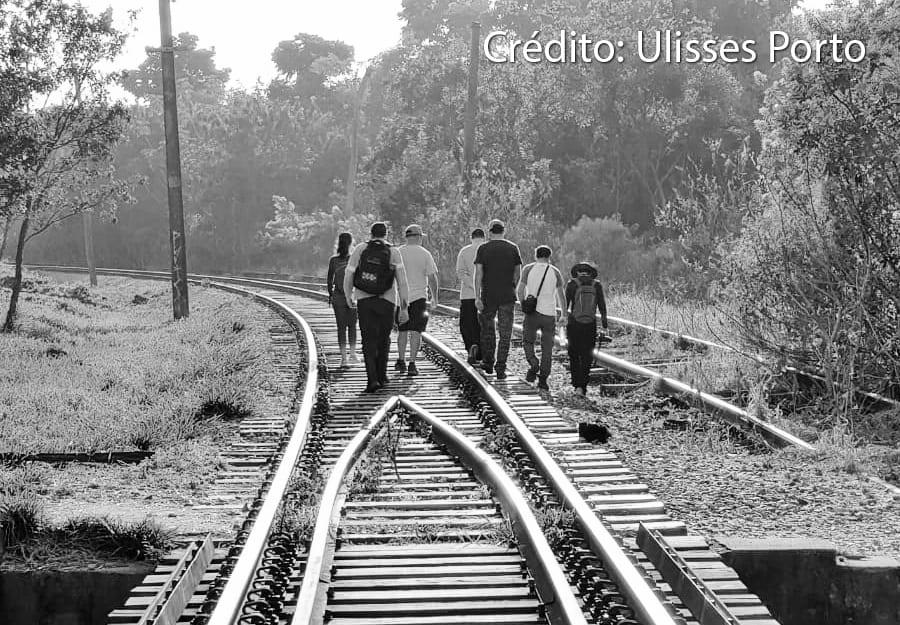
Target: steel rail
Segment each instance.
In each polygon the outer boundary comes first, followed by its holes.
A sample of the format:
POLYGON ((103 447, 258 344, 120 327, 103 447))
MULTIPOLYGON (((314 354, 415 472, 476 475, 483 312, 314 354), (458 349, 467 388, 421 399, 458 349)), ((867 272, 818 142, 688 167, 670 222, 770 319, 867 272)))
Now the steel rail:
MULTIPOLYGON (((678 398, 687 396, 693 399, 706 411, 722 418, 733 425, 757 432, 765 441, 776 447, 785 447, 792 446, 809 452, 815 449, 812 445, 776 426, 762 420, 743 409, 714 395, 710 394, 677 379, 665 376, 656 371, 613 356, 598 348, 593 353, 595 361, 622 375, 653 380, 665 394, 678 398)), ((242 283, 261 284, 321 298, 325 297, 324 292, 265 281, 237 278, 223 278, 191 274, 195 278, 242 283)), ((447 315, 458 316, 459 309, 439 303, 434 309, 447 315)), ((558 347, 566 348, 567 342, 564 337, 556 335, 553 340, 558 347)), ((521 333, 522 329, 521 324, 514 324, 514 328, 521 333)))
POLYGON ((308 323, 297 312, 269 297, 234 287, 228 287, 229 290, 251 296, 284 313, 302 332, 307 352, 307 373, 301 402, 296 415, 296 423, 268 491, 243 548, 209 620, 207 625, 230 625, 238 619, 248 590, 254 578, 258 564, 265 548, 280 505, 295 467, 302 453, 315 403, 318 390, 318 354, 314 336, 308 323))
POLYGON ((454 452, 485 483, 490 485, 506 513, 536 584, 539 596, 547 611, 551 623, 565 625, 586 624, 583 612, 543 532, 522 492, 499 464, 447 422, 433 415, 410 398, 400 395, 399 400, 401 405, 432 427, 432 438, 454 452))
POLYGON ((297 603, 291 623, 296 625, 313 623, 317 604, 316 600, 324 572, 327 549, 331 538, 331 525, 340 490, 347 475, 366 446, 387 415, 397 405, 396 396, 385 402, 373 415, 346 446, 331 470, 319 502, 319 509, 307 556, 307 560, 300 589, 297 595, 297 603))
MULTIPOLYGON (((760 356, 747 354, 732 346, 706 339, 611 315, 607 315, 607 322, 628 328, 636 328, 644 330, 677 340, 682 340, 688 343, 737 354, 765 367, 767 362, 760 356)), ((854 390, 855 395, 871 400, 873 403, 896 408, 900 406, 900 400, 896 400, 877 393, 861 390, 854 390)), ((827 379, 820 374, 790 366, 785 366, 781 370, 786 373, 815 381, 824 385, 828 384, 827 379)), ((442 292, 459 293, 458 289, 440 287, 442 292)), ((839 388, 838 383, 833 382, 834 388, 839 388)), ((595 316, 600 322, 600 315, 595 316)))
POLYGON ((510 520, 523 551, 523 555, 535 580, 537 590, 552 625, 587 625, 581 608, 541 529, 521 491, 498 464, 445 421, 433 415, 410 399, 401 395, 389 397, 345 448, 332 470, 323 492, 302 583, 298 595, 292 625, 312 625, 317 617, 317 598, 324 580, 326 554, 332 534, 332 525, 336 515, 340 491, 346 478, 364 449, 390 413, 397 408, 404 408, 432 427, 432 437, 454 451, 479 478, 493 488, 510 520))
MULTIPOLYGON (((763 366, 766 362, 759 356, 747 355, 733 347, 713 341, 614 316, 607 315, 607 321, 626 327, 639 328, 671 338, 680 339, 690 343, 739 354, 763 366)), ((855 394, 866 398, 876 403, 896 408, 900 406, 900 401, 870 391, 856 390, 855 394)), ((828 384, 827 379, 819 374, 807 371, 790 366, 785 366, 783 371, 800 377, 804 377, 823 384, 828 384)), ((266 282, 288 286, 300 285, 322 288, 324 283, 317 282, 305 282, 274 279, 266 282)), ((125 271, 136 274, 159 274, 163 277, 169 277, 168 273, 139 270, 121 270, 97 269, 97 273, 121 273, 125 271)), ((47 265, 28 265, 38 269, 45 268, 59 270, 86 271, 86 268, 72 267, 59 267, 47 265)), ((199 277, 209 279, 236 279, 223 276, 214 276, 208 275, 199 277)), ((441 291, 459 293, 458 289, 440 287, 441 291)), ((449 310, 458 313, 458 309, 440 304, 449 310)), ((313 276, 302 276, 308 278, 313 276)))
POLYGON ((422 334, 424 342, 467 374, 499 417, 515 430, 519 442, 566 507, 571 510, 584 533, 587 542, 593 552, 603 561, 604 565, 617 583, 644 625, 676 625, 677 621, 662 602, 653 585, 631 559, 623 547, 601 521, 546 449, 497 390, 485 380, 455 352, 426 332, 422 334))
MULTIPOLYGON (((594 360, 602 364, 611 370, 622 375, 653 380, 659 385, 660 390, 666 394, 678 398, 687 396, 698 402, 705 411, 718 416, 739 427, 757 432, 764 440, 776 447, 785 447, 792 446, 808 451, 814 451, 814 447, 801 439, 783 430, 752 415, 739 407, 713 395, 702 391, 674 378, 664 376, 656 371, 613 356, 596 347, 593 352, 594 360)), ((435 308, 445 313, 458 315, 457 309, 444 305, 440 305, 435 308)), ((554 335, 554 344, 562 348, 567 347, 567 340, 562 336, 554 335)), ((516 323, 513 328, 520 333, 523 329, 521 324, 516 323)))

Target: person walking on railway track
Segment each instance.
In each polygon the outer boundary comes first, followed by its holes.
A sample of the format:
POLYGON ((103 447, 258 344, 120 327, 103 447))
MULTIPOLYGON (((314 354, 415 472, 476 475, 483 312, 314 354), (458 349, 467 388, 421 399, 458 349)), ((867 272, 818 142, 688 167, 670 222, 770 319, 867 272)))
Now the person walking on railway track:
POLYGON ((367 378, 366 393, 377 392, 388 383, 387 368, 390 346, 390 336, 394 321, 396 306, 400 306, 400 321, 406 322, 408 295, 408 284, 405 270, 400 252, 386 241, 388 227, 382 222, 376 222, 371 227, 371 240, 357 246, 350 255, 344 275, 344 292, 349 295, 350 308, 357 308, 362 341, 362 348, 367 378))
POLYGON ((571 384, 580 395, 586 395, 591 366, 593 362, 593 352, 597 339, 597 322, 596 315, 599 310, 603 329, 607 328, 607 310, 602 286, 597 277, 598 273, 596 268, 584 260, 574 265, 571 270, 571 279, 566 286, 565 292, 568 314, 568 322, 566 328, 570 366, 571 384))
POLYGON ((480 228, 475 228, 471 234, 471 243, 462 248, 458 254, 456 264, 456 271, 460 287, 459 327, 468 357, 468 362, 473 365, 481 360, 480 333, 480 325, 475 304, 476 293, 474 287, 474 261, 478 248, 484 243, 485 237, 484 231, 480 228))
POLYGON ((421 226, 417 224, 410 224, 405 231, 406 244, 399 248, 408 283, 409 296, 408 318, 404 324, 398 319, 398 359, 394 367, 399 373, 404 371, 410 376, 418 375, 416 360, 421 344, 421 333, 426 330, 430 308, 437 303, 438 291, 438 270, 432 254, 421 245, 423 234, 421 226), (409 343, 409 364, 405 362, 407 343, 409 343), (429 285, 431 298, 429 299, 429 285))
POLYGON ((497 380, 506 379, 506 367, 511 338, 516 297, 516 286, 519 280, 522 262, 518 246, 504 238, 505 226, 502 221, 495 219, 489 223, 489 240, 476 250, 474 286, 476 296, 475 305, 480 314, 483 369, 486 374, 493 373, 495 363, 497 380))
POLYGON ((523 343, 525 355, 529 368, 526 374, 526 382, 533 383, 538 380, 537 388, 544 390, 550 390, 547 381, 551 370, 557 319, 557 304, 561 311, 560 322, 565 323, 567 303, 563 287, 564 281, 561 273, 550 261, 552 251, 548 246, 542 245, 535 249, 534 256, 535 262, 525 266, 522 270, 516 293, 524 313, 523 330, 523 343), (541 334, 541 357, 539 361, 535 354, 535 343, 538 330, 541 334))
POLYGON ((349 306, 344 290, 344 280, 346 268, 350 257, 350 247, 352 243, 352 235, 348 232, 344 232, 339 235, 337 245, 336 254, 330 258, 329 263, 326 282, 330 304, 334 312, 338 333, 338 340, 341 357, 341 368, 345 368, 348 364, 348 343, 349 345, 349 361, 355 363, 359 362, 356 354, 357 336, 357 311, 349 306))

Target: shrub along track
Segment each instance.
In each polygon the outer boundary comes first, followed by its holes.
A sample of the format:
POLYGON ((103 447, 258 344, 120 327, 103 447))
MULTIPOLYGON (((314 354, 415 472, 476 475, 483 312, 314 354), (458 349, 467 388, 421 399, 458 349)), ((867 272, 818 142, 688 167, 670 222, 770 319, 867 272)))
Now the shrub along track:
MULTIPOLYGON (((304 315, 292 321, 325 347, 315 356, 313 339, 307 340, 310 366, 295 428, 238 539, 215 552, 209 544, 196 549, 198 566, 168 562, 133 593, 126 608, 111 614, 113 623, 166 622, 257 623, 287 621, 295 613, 298 593, 306 593, 300 606, 326 610, 331 619, 347 618, 347 623, 378 623, 377 615, 408 609, 407 620, 388 620, 384 623, 571 622, 629 623, 634 616, 642 623, 694 622, 689 609, 717 613, 721 622, 774 623, 767 611, 708 547, 703 537, 687 535, 685 525, 666 516, 663 506, 612 453, 579 441, 573 428, 524 383, 506 383, 503 396, 434 337, 426 336, 428 357, 418 377, 395 378, 381 395, 360 395, 364 383, 362 366, 327 374, 327 360, 337 354, 333 317, 318 293, 259 281, 228 279, 230 283, 252 288, 271 306, 283 305, 304 315), (404 434, 396 449, 395 463, 381 463, 379 484, 365 501, 351 498, 339 545, 331 543, 323 554, 316 551, 330 532, 315 529, 308 544, 312 524, 300 522, 318 508, 309 486, 320 482, 336 461, 342 476, 353 462, 343 455, 352 437, 377 414, 399 409, 428 424, 416 434, 404 434), (440 423, 449 423, 468 444, 484 439, 528 488, 532 506, 547 518, 561 518, 561 505, 573 513, 573 523, 557 523, 550 534, 559 562, 551 564, 519 545, 524 556, 493 544, 504 538, 503 524, 493 511, 494 501, 472 479, 481 470, 456 448, 450 455, 446 438, 430 442, 426 434, 440 423), (478 578, 477 561, 491 553, 512 566, 523 560, 535 582, 537 595, 507 580, 497 583, 495 596, 472 578, 454 590, 443 583, 450 577, 478 578), (424 602, 403 590, 409 582, 383 571, 378 579, 361 577, 376 590, 364 590, 350 580, 354 572, 369 576, 396 558, 395 573, 418 561, 416 589, 426 576, 441 589, 424 602), (580 604, 582 617, 565 616, 566 593, 547 585, 554 567, 562 565, 580 604), (665 542, 679 550, 694 572, 677 567, 656 544, 665 542), (639 540, 666 573, 676 576, 664 579, 637 545, 639 540), (490 605, 512 595, 516 609, 499 611, 490 605), (714 591, 722 601, 704 606, 693 602, 714 591), (330 558, 335 563, 332 591, 327 585, 330 558), (416 405, 389 397, 387 393, 414 397, 416 405), (316 567, 314 576, 304 576, 305 567, 316 567), (480 539, 472 536, 473 516, 480 539), (661 604, 653 587, 668 599, 661 604)), ((328 482, 322 499, 343 493, 338 483, 328 482)), ((502 501, 497 484, 485 479, 502 501)), ((503 501, 508 517, 518 518, 503 501)))

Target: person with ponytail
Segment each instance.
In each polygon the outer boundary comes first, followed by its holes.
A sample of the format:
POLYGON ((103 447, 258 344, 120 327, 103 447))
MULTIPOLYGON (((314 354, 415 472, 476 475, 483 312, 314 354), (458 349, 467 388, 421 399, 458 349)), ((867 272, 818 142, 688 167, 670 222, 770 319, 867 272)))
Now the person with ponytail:
POLYGON ((329 297, 329 303, 332 307, 334 312, 338 331, 338 339, 341 357, 341 368, 347 367, 349 362, 358 363, 358 358, 356 354, 357 332, 357 311, 349 305, 347 298, 344 292, 344 280, 345 272, 350 256, 350 249, 352 242, 352 235, 348 232, 343 232, 338 236, 336 254, 330 258, 327 276, 327 286, 329 297))

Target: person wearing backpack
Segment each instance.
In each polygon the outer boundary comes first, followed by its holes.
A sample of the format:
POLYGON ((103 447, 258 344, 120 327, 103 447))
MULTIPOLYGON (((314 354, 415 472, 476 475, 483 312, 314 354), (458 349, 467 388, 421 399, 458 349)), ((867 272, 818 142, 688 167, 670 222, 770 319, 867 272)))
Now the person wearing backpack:
POLYGON ((400 252, 386 241, 387 227, 384 222, 376 222, 371 227, 371 240, 356 247, 351 254, 346 267, 344 279, 344 292, 349 295, 348 302, 352 308, 357 308, 362 341, 362 348, 367 378, 366 393, 375 393, 389 383, 387 373, 391 332, 394 322, 395 308, 400 307, 399 318, 400 323, 407 321, 408 286, 405 270, 400 252))
POLYGON ((572 279, 566 284, 565 297, 569 313, 567 327, 568 353, 570 361, 571 382, 576 391, 583 396, 587 394, 587 386, 593 359, 593 352, 597 339, 597 322, 596 315, 599 310, 603 329, 608 329, 606 304, 601 283, 596 279, 598 274, 597 269, 588 262, 584 261, 574 265, 571 270, 572 279))
POLYGON ((350 255, 350 246, 352 242, 352 235, 348 232, 342 232, 338 238, 336 253, 329 261, 326 283, 329 296, 329 304, 333 307, 338 333, 338 340, 341 357, 340 368, 345 368, 348 364, 348 351, 347 347, 349 338, 349 360, 355 363, 359 362, 356 354, 357 332, 357 311, 348 304, 344 289, 344 279, 350 255))
POLYGON ((526 359, 530 365, 526 375, 526 382, 531 383, 538 379, 537 388, 543 390, 550 390, 547 382, 551 369, 557 318, 557 303, 562 312, 560 322, 564 323, 566 316, 566 300, 563 288, 564 281, 559 270, 549 262, 553 250, 543 244, 534 250, 535 262, 524 267, 517 288, 517 296, 524 314, 523 329, 523 344, 526 359), (539 361, 535 354, 535 342, 538 330, 541 332, 541 357, 539 361))

